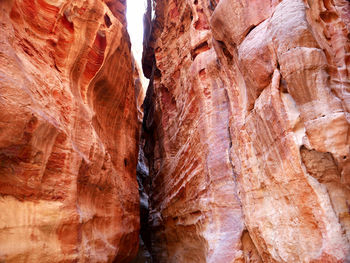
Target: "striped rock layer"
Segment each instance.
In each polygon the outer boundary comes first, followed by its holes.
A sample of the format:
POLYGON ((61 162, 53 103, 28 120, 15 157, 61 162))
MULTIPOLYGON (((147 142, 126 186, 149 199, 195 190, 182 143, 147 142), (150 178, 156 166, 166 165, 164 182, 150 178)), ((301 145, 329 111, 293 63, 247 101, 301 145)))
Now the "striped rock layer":
POLYGON ((0 2, 0 199, 0 262, 113 262, 128 262, 137 253, 139 225, 139 202, 137 182, 135 177, 138 152, 139 125, 136 101, 138 95, 135 89, 129 39, 125 26, 125 1, 79 0, 6 0, 0 2))
POLYGON ((146 97, 144 126, 146 141, 144 149, 150 165, 150 182, 149 186, 150 206, 149 231, 151 236, 150 247, 155 262, 287 262, 350 262, 350 156, 349 152, 350 92, 350 1, 340 0, 155 0, 153 22, 152 11, 148 13, 144 60, 144 71, 152 81, 146 97))

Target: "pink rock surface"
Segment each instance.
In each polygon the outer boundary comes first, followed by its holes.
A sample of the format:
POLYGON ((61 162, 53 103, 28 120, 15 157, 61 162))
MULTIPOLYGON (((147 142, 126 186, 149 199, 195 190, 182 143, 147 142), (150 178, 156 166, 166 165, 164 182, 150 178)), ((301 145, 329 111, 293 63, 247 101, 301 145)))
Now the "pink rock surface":
POLYGON ((144 57, 144 67, 153 73, 153 85, 146 98, 146 140, 145 151, 149 158, 151 180, 150 189, 152 246, 155 262, 349 262, 350 258, 350 209, 349 101, 350 3, 344 0, 324 1, 319 0, 247 1, 230 0, 210 1, 169 1, 156 1, 155 19, 144 57), (152 48, 154 53, 153 69, 148 66, 152 64, 152 48))
POLYGON ((139 212, 138 189, 135 176, 137 159, 139 128, 129 40, 124 24, 124 1, 113 1, 113 6, 100 0, 89 1, 7 0, 0 3, 0 192, 0 262, 113 262, 127 262, 137 253, 139 224, 139 212))

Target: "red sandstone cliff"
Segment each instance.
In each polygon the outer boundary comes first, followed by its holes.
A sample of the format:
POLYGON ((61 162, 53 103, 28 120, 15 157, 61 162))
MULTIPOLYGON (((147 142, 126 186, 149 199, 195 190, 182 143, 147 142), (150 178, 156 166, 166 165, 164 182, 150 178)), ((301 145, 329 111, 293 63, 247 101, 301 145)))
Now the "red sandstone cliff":
POLYGON ((144 148, 150 162, 150 226, 152 255, 157 262, 350 262, 350 156, 349 152, 350 66, 350 2, 345 0, 211 0, 155 1, 155 19, 147 30, 144 59, 144 70, 152 82, 146 98, 144 128, 147 139, 144 148))
POLYGON ((91 1, 6 0, 0 2, 0 218, 0 262, 113 262, 127 262, 137 253, 139 225, 139 204, 136 177, 135 179, 138 147, 138 127, 136 99, 129 39, 125 27, 125 1, 120 0, 108 1, 97 0, 91 1))
MULTIPOLYGON (((151 22, 151 9, 145 19, 147 26, 143 69, 151 82, 144 105, 145 110, 143 147, 150 166, 148 175, 147 163, 141 150, 138 167, 142 206, 142 237, 145 244, 139 258, 150 258, 146 250, 150 250, 155 262, 350 262, 350 176, 349 133, 350 82, 349 78, 350 50, 350 3, 345 0, 159 0, 155 2, 155 20, 151 22)), ((125 0, 91 1, 3 0, 0 7, 0 262, 128 262, 136 255, 139 230, 139 199, 135 177, 138 153, 138 124, 142 114, 139 104, 143 96, 136 72, 133 68, 128 37, 125 28, 125 0)))

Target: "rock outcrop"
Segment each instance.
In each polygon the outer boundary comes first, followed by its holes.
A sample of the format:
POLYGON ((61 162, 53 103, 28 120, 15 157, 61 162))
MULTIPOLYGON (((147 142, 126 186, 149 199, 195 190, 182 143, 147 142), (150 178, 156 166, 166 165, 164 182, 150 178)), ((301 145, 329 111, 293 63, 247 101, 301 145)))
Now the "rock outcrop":
POLYGON ((128 262, 137 254, 139 227, 139 201, 136 174, 138 151, 139 123, 137 113, 137 96, 134 85, 132 60, 129 39, 125 26, 125 1, 120 0, 106 1, 98 0, 88 1, 6 0, 0 2, 0 211, 0 262, 113 262, 128 262))
POLYGON ((155 1, 155 18, 147 30, 143 65, 145 74, 152 80, 146 97, 144 125, 146 141, 144 149, 149 160, 151 180, 148 191, 150 198, 150 225, 152 256, 158 262, 350 262, 350 156, 349 152, 350 64, 350 2, 345 0, 219 0, 155 1))

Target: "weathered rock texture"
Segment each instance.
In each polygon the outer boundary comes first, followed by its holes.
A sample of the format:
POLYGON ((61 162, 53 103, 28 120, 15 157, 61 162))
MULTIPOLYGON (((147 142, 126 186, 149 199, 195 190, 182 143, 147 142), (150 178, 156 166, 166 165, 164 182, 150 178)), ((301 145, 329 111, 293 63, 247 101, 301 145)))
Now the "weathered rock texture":
POLYGON ((95 0, 91 1, 6 0, 0 2, 0 199, 0 262, 113 262, 127 262, 137 253, 139 229, 139 206, 137 184, 135 176, 138 152, 138 128, 136 94, 133 81, 133 71, 129 40, 125 27, 125 1, 118 0, 108 1, 95 0))
POLYGON ((150 231, 152 235, 152 255, 157 262, 350 262, 350 157, 349 153, 350 65, 350 2, 343 0, 210 0, 159 1, 155 1, 156 17, 146 35, 144 62, 144 71, 153 81, 146 98, 144 126, 146 138, 145 151, 150 161, 150 231))

